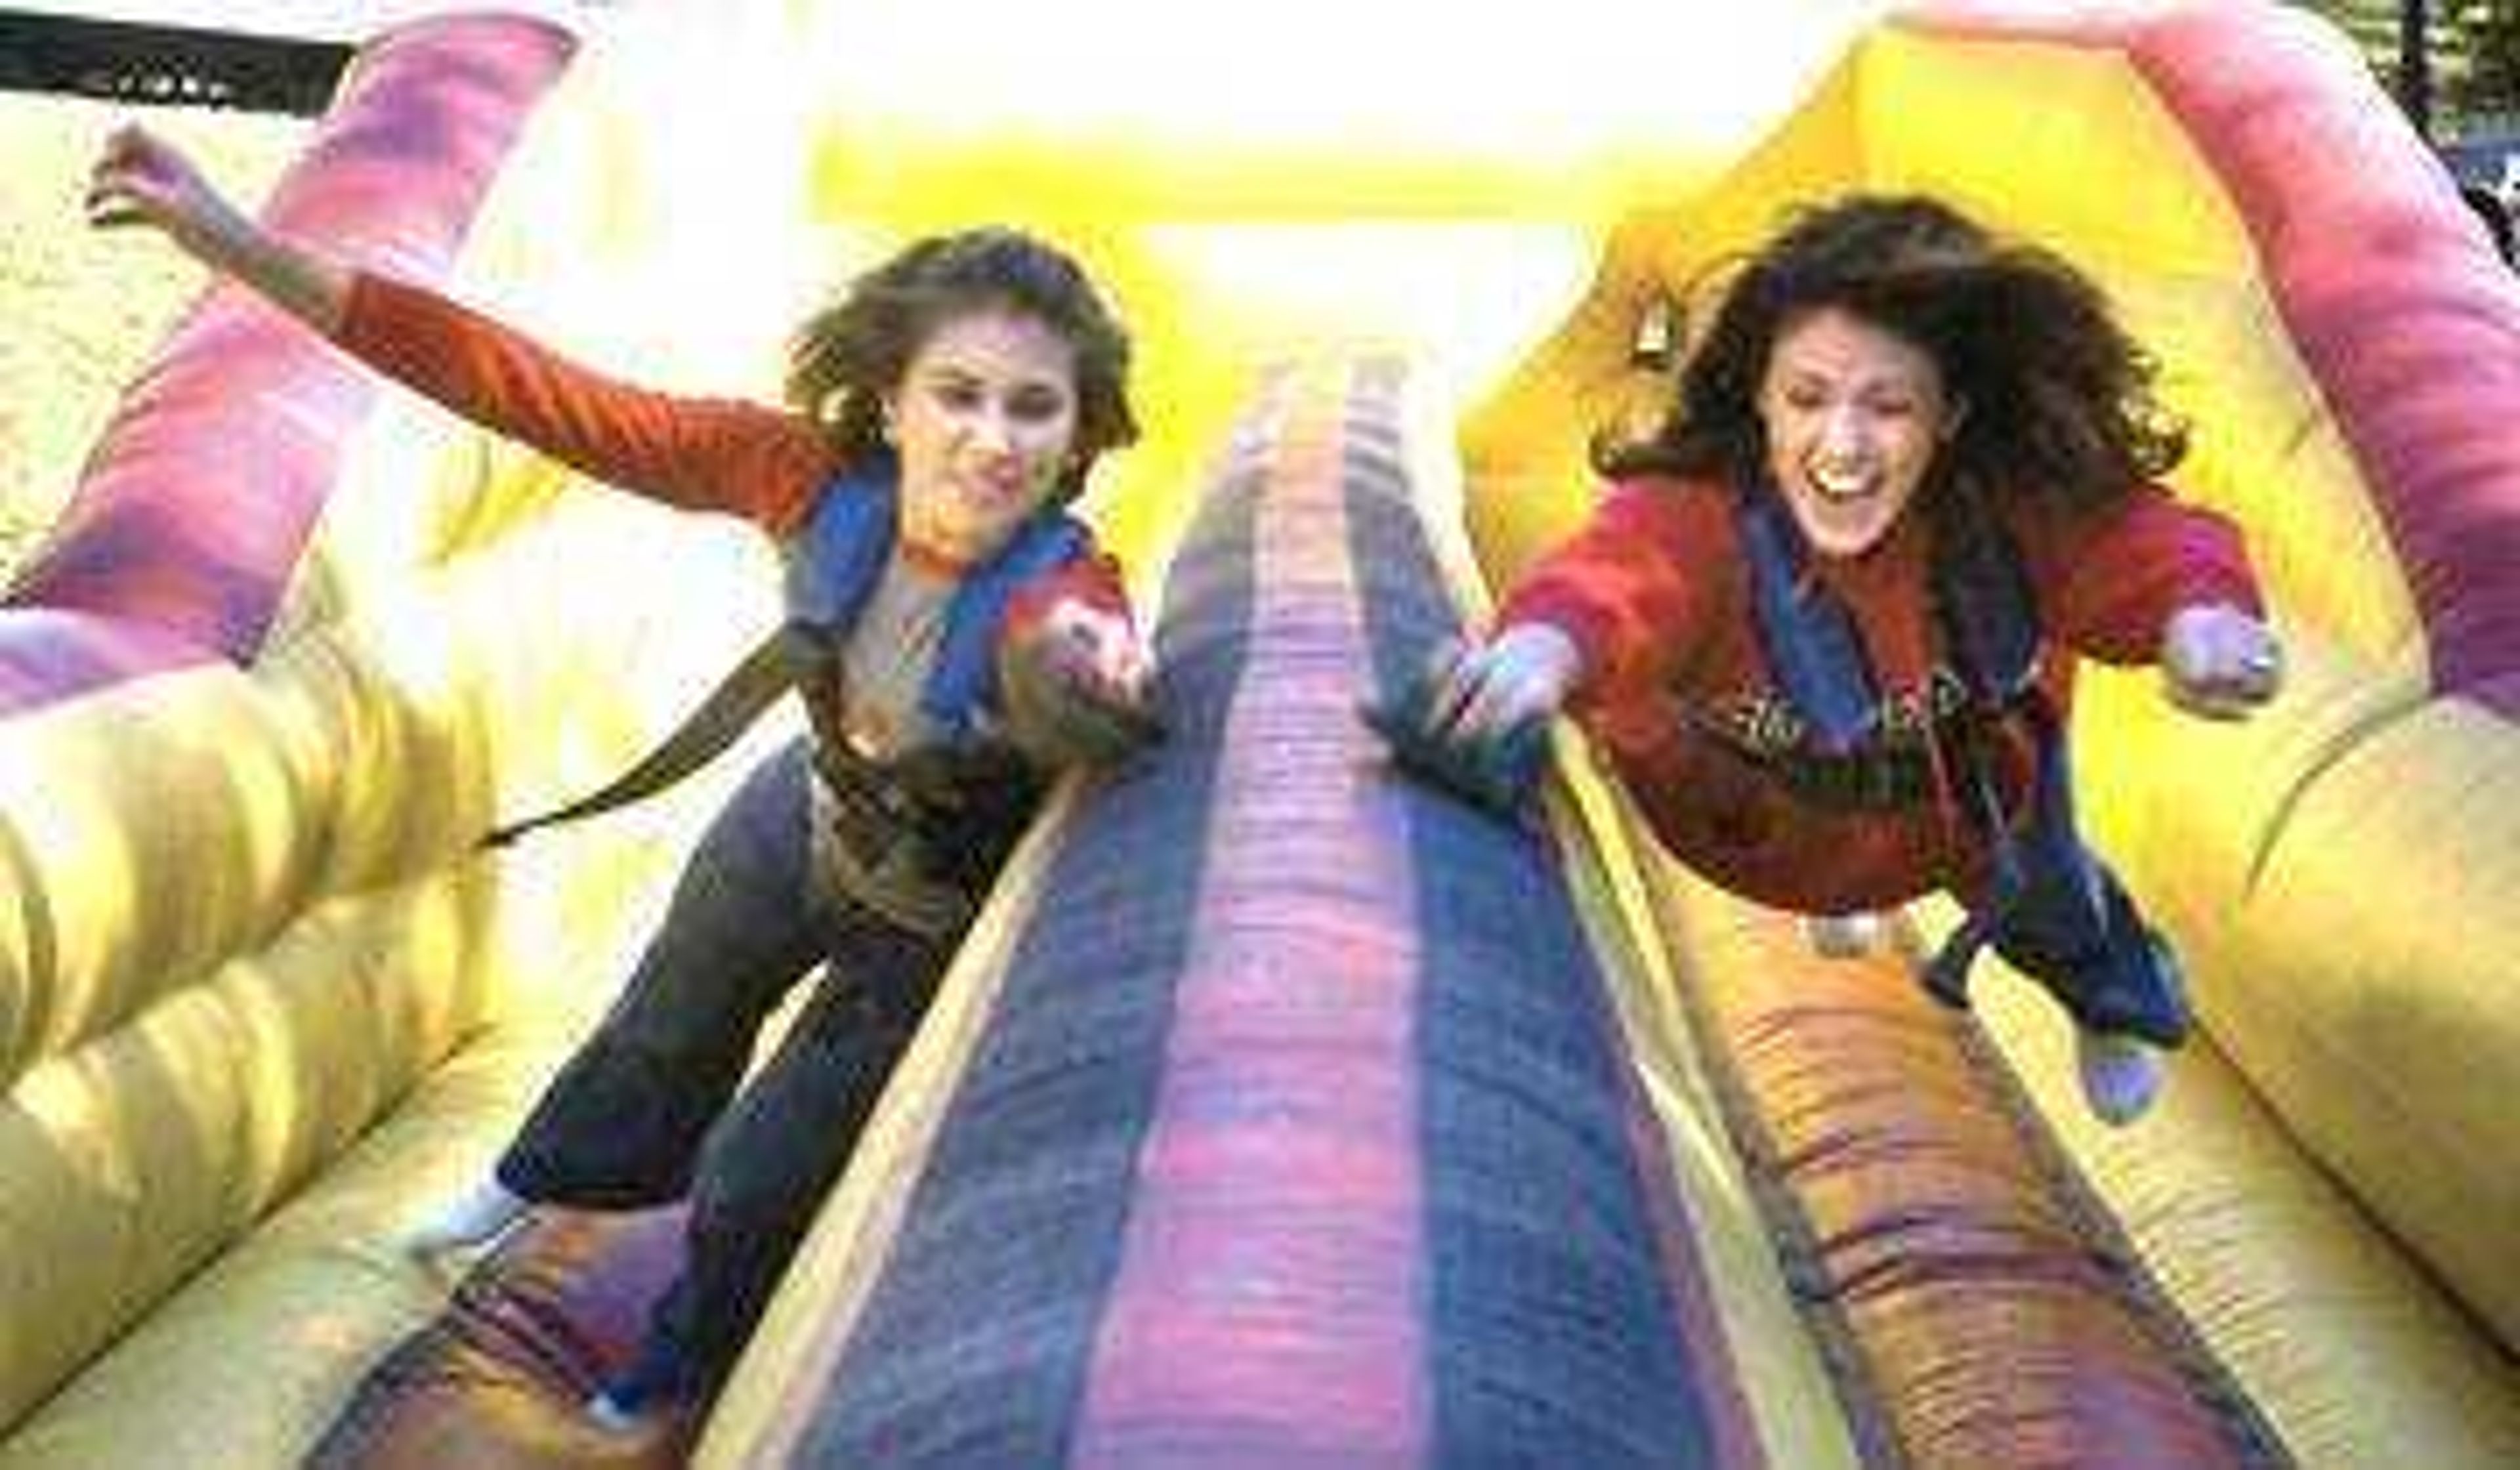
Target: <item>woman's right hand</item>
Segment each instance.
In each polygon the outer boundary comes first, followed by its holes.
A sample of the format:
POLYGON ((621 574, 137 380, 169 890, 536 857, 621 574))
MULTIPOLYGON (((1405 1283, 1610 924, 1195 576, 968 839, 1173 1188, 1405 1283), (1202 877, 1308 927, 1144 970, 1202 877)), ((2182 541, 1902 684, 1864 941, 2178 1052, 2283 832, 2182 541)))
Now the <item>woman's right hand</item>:
POLYGON ((1440 741, 1467 746, 1505 736, 1529 724, 1548 720, 1559 712, 1581 672, 1581 656, 1572 639, 1553 625, 1538 622, 1509 624, 1480 644, 1448 643, 1440 647, 1428 672, 1429 700, 1423 718, 1423 733, 1440 741))
POLYGON ((125 124, 111 134, 92 168, 83 207, 90 223, 98 228, 154 227, 214 272, 233 277, 289 313, 328 335, 339 328, 351 288, 348 271, 320 254, 274 235, 236 208, 180 150, 138 125, 125 124))
POLYGON ((1581 671, 1581 655, 1570 637, 1552 625, 1510 624, 1477 645, 1450 639, 1438 645, 1420 672, 1390 703, 1369 702, 1359 711, 1366 724, 1383 738, 1399 766, 1508 820, 1517 820, 1539 780, 1550 749, 1545 725, 1561 708, 1581 671))
POLYGON ((245 219, 207 180, 183 152, 137 124, 124 124, 110 134, 91 171, 84 206, 89 223, 102 229, 142 225, 158 229, 193 254, 210 254, 221 238, 233 236, 245 219))

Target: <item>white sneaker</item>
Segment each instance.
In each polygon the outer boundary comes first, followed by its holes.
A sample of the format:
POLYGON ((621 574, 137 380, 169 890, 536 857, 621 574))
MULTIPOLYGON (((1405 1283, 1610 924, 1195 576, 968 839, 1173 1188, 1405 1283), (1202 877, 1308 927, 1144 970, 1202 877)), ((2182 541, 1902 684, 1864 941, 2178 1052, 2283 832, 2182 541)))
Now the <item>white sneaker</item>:
POLYGON ((638 1432, 647 1426, 649 1418, 638 1410, 621 1405, 608 1392, 598 1392, 584 1403, 583 1411, 588 1419, 607 1434, 626 1435, 638 1432))
POLYGON ((2124 1033, 2100 1032, 2077 1025, 2076 1055, 2081 1086, 2088 1107, 2097 1119, 2116 1128, 2130 1124, 2149 1109, 2163 1085, 2164 1068, 2158 1053, 2140 1039, 2124 1033))
POLYGON ((494 1244, 524 1218, 529 1203, 490 1177, 457 1198, 444 1212, 413 1231, 404 1241, 405 1252, 426 1265, 436 1265, 447 1257, 479 1246, 494 1244))
POLYGON ((1869 910, 1841 914, 1815 914, 1806 916, 1804 922, 1807 940, 1814 952, 1822 958, 1836 959, 1860 958, 1877 952, 1883 944, 1886 926, 1880 914, 1869 910))

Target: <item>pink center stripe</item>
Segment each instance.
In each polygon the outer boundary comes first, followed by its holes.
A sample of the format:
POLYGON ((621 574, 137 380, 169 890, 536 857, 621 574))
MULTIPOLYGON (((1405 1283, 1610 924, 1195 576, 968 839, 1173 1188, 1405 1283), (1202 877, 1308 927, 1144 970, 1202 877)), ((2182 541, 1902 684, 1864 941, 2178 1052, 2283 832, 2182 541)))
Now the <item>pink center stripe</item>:
POLYGON ((1343 508, 1335 402, 1324 386, 1296 390, 1258 497, 1249 657, 1225 730, 1210 843, 1189 958, 1111 1303, 1098 1342, 1075 1446, 1082 1464, 1158 1459, 1224 1465, 1413 1463, 1424 1457, 1429 1401, 1419 1306, 1422 1247, 1414 1055, 1416 952, 1406 842, 1395 799, 1367 779, 1379 762, 1354 713, 1355 692, 1371 683, 1343 508))

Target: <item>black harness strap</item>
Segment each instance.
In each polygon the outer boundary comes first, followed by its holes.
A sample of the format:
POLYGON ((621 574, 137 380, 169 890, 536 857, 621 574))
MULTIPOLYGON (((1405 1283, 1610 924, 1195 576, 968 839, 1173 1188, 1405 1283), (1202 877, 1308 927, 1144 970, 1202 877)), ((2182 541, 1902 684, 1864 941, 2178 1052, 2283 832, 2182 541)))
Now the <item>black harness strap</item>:
POLYGON ((660 743, 607 785, 557 809, 500 827, 482 840, 483 847, 504 847, 532 830, 583 819, 643 799, 679 781, 720 755, 788 690, 799 693, 813 733, 814 764, 832 802, 832 829, 853 863, 884 891, 857 894, 898 921, 930 933, 960 926, 986 889, 1047 789, 1047 780, 1009 742, 984 736, 949 741, 879 762, 858 754, 840 726, 839 641, 828 626, 792 619, 753 647, 660 743))
POLYGON ((673 785, 714 759, 745 732, 788 690, 809 686, 833 657, 829 637, 821 630, 791 621, 754 646, 662 741, 607 785, 560 807, 496 828, 479 841, 482 848, 504 848, 533 830, 589 817, 634 802, 673 785))

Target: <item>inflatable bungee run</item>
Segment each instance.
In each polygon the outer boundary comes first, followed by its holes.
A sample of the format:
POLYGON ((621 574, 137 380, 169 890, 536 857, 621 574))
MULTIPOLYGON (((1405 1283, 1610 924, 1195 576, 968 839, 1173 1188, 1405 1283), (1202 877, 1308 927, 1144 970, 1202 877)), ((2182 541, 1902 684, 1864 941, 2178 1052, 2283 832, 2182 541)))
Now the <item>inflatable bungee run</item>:
MULTIPOLYGON (((1909 9, 1647 7, 1648 35, 1554 17, 1599 54, 1720 47, 1760 108, 1732 123, 1626 103, 1591 131, 1309 125, 1300 107, 1225 114, 1222 100, 1335 84, 1169 32, 1027 115, 973 126, 882 81, 928 35, 880 5, 545 8, 416 18, 368 41, 263 214, 290 234, 485 305, 585 358, 661 384, 774 394, 786 332, 829 286, 916 232, 988 218, 1043 229, 1084 255, 1137 330, 1148 438, 1088 498, 1155 624, 1171 738, 1123 770, 1062 786, 1007 873, 729 1387, 688 1446, 599 1434, 576 1406, 627 1351, 679 1245, 675 1213, 537 1221, 452 1281, 413 1264, 399 1240, 485 1170, 555 1063, 607 1004, 698 824, 777 729, 658 799, 485 854, 481 832, 598 784, 646 748, 777 616, 773 552, 745 530, 611 495, 380 382, 233 290, 208 290, 132 384, 53 537, 0 613, 0 1467, 899 1464, 2510 1467, 2520 1452, 2520 292, 2437 165, 2332 30, 2275 5, 1942 3, 1909 9), (2061 1015, 1989 958, 1965 1016, 1933 1003, 1910 970, 1957 913, 1919 904, 1879 957, 1820 958, 1790 917, 1726 897, 1664 862, 1570 735, 1534 822, 1508 825, 1397 776, 1356 715, 1587 510, 1586 440, 1657 401, 1696 285, 1802 201, 1856 188, 1926 190, 2068 255, 2107 287, 2197 428, 2178 487, 2244 522, 2291 659, 2280 700, 2239 727, 2178 717, 2146 675, 2088 669, 2075 705, 2085 822, 2183 955, 2200 1025, 2152 1115, 2115 1132, 2083 1114, 2061 1015), (1197 85, 1129 90, 1174 45, 1197 85)), ((1362 36, 1300 5, 1254 27, 1319 22, 1284 57, 1348 57, 1350 79, 1438 73, 1459 15, 1362 36)))

